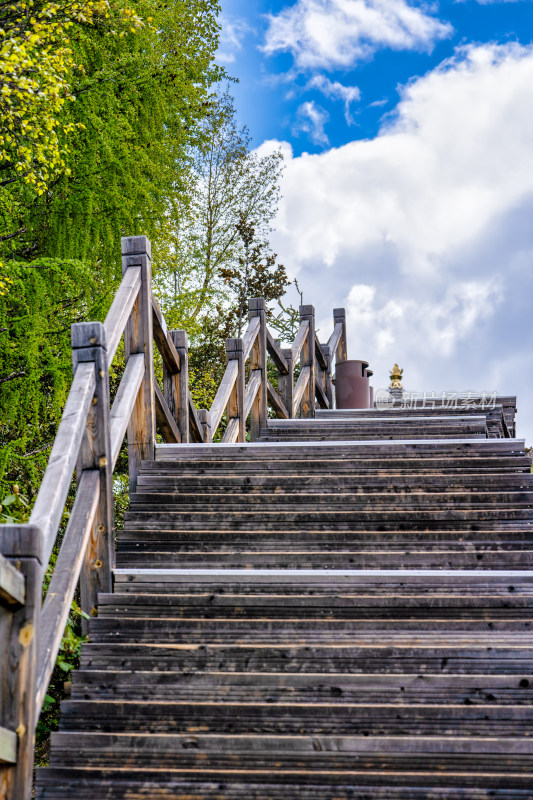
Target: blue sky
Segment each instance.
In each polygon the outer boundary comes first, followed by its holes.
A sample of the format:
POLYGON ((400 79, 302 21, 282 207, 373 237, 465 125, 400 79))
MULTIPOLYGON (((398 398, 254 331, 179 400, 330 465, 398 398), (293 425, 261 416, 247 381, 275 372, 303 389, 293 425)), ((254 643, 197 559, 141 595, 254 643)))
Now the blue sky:
POLYGON ((387 385, 388 370, 396 360, 404 369, 404 382, 410 390, 486 390, 519 395, 519 432, 533 444, 533 405, 529 400, 533 375, 533 43, 533 0, 420 3, 413 0, 222 0, 222 41, 218 58, 239 81, 234 90, 240 117, 248 125, 259 153, 281 146, 286 166, 273 246, 290 273, 297 276, 307 303, 314 303, 324 339, 328 336, 330 308, 347 307, 351 356, 370 360, 375 370, 375 387, 387 385))

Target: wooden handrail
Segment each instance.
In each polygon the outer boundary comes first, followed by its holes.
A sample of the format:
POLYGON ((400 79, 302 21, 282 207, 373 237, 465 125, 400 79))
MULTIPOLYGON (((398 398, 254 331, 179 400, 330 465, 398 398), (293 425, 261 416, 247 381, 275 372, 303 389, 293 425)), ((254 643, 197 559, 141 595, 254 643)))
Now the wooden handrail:
POLYGON ((330 338, 327 343, 332 356, 335 356, 342 338, 343 328, 341 323, 336 323, 332 334, 330 338))
POLYGON ((40 712, 52 673, 83 563, 84 556, 97 511, 100 494, 100 474, 98 470, 85 470, 81 476, 75 501, 43 606, 41 616, 38 656, 39 668, 36 699, 37 714, 40 712))
POLYGON ((238 376, 238 365, 236 361, 230 361, 228 364, 218 390, 211 407, 208 418, 211 438, 217 430, 229 400, 230 395, 238 376))
POLYGON ((152 296, 153 324, 153 330, 154 340, 168 370, 173 373, 180 373, 180 357, 169 334, 163 315, 155 297, 152 296))
POLYGON ((141 285, 141 267, 132 267, 125 274, 106 318, 104 325, 107 344, 108 361, 111 366, 117 349, 134 305, 139 293, 141 285))
POLYGON ((283 353, 281 348, 268 329, 267 330, 267 346, 268 352, 276 366, 279 374, 283 376, 289 374, 289 364, 283 353))
POLYGON ((248 358, 252 349, 260 330, 260 317, 253 317, 250 321, 247 329, 242 338, 243 348, 243 356, 245 362, 248 358))
POLYGON ((244 407, 245 418, 247 418, 251 411, 254 402, 261 385, 261 370, 253 370, 246 388, 244 407))
POLYGON ((298 359, 306 341, 307 335, 309 328, 309 322, 305 319, 300 325, 300 326, 291 349, 292 358, 295 363, 298 359))
POLYGON ((134 354, 129 358, 110 413, 111 429, 111 440, 112 466, 114 469, 132 412, 144 374, 144 354, 134 354))
POLYGON ((79 365, 76 369, 61 421, 59 426, 39 492, 29 521, 43 532, 44 560, 48 563, 54 545, 70 486, 96 384, 94 365, 88 362, 79 365))
POLYGON ((311 373, 311 369, 308 365, 301 370, 296 386, 294 390, 294 397, 293 402, 294 408, 297 408, 301 401, 305 391, 310 381, 311 373))
POLYGON ((3 651, 0 647, 0 687, 9 700, 0 709, 0 779, 6 800, 28 800, 31 789, 33 741, 37 717, 47 690, 78 581, 80 586, 82 611, 96 615, 98 591, 111 592, 114 563, 114 527, 112 474, 127 432, 130 490, 134 490, 142 461, 155 459, 156 427, 168 443, 211 442, 216 435, 225 412, 227 422, 222 442, 244 442, 248 434, 254 441, 267 424, 268 404, 280 418, 314 414, 315 396, 322 407, 330 407, 331 361, 345 351, 345 324, 342 310, 335 310, 334 349, 321 345, 315 334, 313 306, 300 306, 300 327, 292 345, 283 350, 267 328, 265 300, 256 297, 249 301, 249 322, 242 338, 226 340, 227 367, 209 412, 194 405, 188 382, 188 343, 185 331, 169 331, 162 311, 151 290, 151 248, 147 237, 137 236, 122 239, 123 278, 104 323, 78 323, 72 327, 73 380, 45 474, 28 524, 0 526, 0 614, 12 614, 10 639, 3 651), (75 469, 78 481, 74 503, 44 603, 41 608, 42 580, 56 540, 75 469), (109 394, 109 368, 115 356, 124 335, 125 368, 112 407, 109 394), (163 362, 163 390, 155 380, 152 345, 156 344, 163 362), (273 386, 267 375, 268 356, 278 372, 278 389, 273 386), (4 721, 13 718, 13 708, 23 722, 16 733, 4 721), (300 373, 295 387, 294 371, 299 362, 300 373), (245 366, 248 361, 249 379, 245 386, 245 366), (32 633, 39 628, 39 641, 32 633))
POLYGON ((315 332, 315 356, 318 366, 324 370, 326 370, 328 366, 326 359, 323 352, 322 346, 315 332))

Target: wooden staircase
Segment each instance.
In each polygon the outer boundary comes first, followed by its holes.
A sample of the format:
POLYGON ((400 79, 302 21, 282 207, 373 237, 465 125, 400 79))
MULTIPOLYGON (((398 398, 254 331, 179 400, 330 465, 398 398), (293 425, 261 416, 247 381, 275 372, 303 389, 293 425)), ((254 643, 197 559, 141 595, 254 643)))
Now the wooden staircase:
POLYGON ((51 767, 38 770, 37 800, 456 800, 529 800, 533 795, 533 513, 533 478, 522 440, 487 438, 490 421, 483 413, 396 412, 358 414, 327 412, 317 418, 269 421, 255 444, 158 445, 155 460, 143 462, 118 546, 113 593, 101 594, 69 700, 63 703, 60 731, 52 736, 51 767))

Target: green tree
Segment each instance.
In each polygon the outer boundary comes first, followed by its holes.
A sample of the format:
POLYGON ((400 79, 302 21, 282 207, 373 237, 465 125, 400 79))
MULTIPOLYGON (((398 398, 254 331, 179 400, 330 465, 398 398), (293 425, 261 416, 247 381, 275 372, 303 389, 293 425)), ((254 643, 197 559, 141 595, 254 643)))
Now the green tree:
POLYGON ((112 7, 107 0, 52 0, 17 0, 0 3, 0 214, 3 242, 25 233, 23 226, 10 230, 21 214, 23 205, 44 194, 52 181, 67 170, 68 140, 77 123, 65 119, 65 105, 74 99, 72 87, 76 65, 72 39, 80 27, 97 27, 108 34, 120 36, 127 31, 135 32, 142 27, 142 20, 127 2, 112 7))
POLYGON ((223 270, 235 267, 243 251, 243 242, 238 230, 240 223, 253 226, 256 239, 266 243, 277 208, 283 157, 280 151, 261 157, 250 149, 250 134, 246 127, 239 128, 232 99, 227 90, 218 94, 210 104, 208 113, 202 124, 202 138, 193 151, 193 168, 189 190, 185 202, 176 204, 165 219, 167 248, 161 260, 159 277, 162 296, 166 298, 166 306, 179 306, 182 325, 188 328, 195 327, 207 309, 217 304, 226 307, 233 302, 222 274, 223 270))
POLYGON ((237 232, 243 247, 235 264, 220 269, 220 274, 226 286, 231 292, 232 305, 226 317, 226 326, 227 336, 240 337, 243 333, 246 326, 248 307, 248 299, 252 297, 262 297, 267 303, 267 319, 274 319, 273 312, 268 305, 270 301, 280 300, 290 283, 284 266, 276 263, 277 255, 271 251, 267 242, 256 239, 256 230, 253 224, 241 218, 237 225, 237 232))

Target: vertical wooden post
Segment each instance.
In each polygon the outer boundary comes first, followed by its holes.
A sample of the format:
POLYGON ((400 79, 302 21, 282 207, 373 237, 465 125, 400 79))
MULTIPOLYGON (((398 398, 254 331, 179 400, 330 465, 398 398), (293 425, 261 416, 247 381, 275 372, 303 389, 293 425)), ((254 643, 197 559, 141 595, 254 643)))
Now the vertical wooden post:
POLYGON ((186 332, 182 330, 173 330, 170 335, 180 357, 181 370, 180 368, 177 393, 178 397, 176 420, 182 436, 182 442, 187 444, 190 440, 189 423, 189 385, 188 350, 189 344, 186 332))
POLYGON ((189 418, 188 395, 188 345, 186 332, 178 330, 168 332, 180 356, 180 372, 171 372, 163 361, 163 393, 169 409, 179 428, 182 443, 189 442, 189 418))
POLYGON ((278 388, 289 414, 290 418, 294 417, 293 399, 294 385, 294 365, 291 348, 286 348, 281 350, 288 364, 288 373, 285 375, 279 374, 278 381, 278 388))
POLYGON ((249 299, 248 308, 249 308, 248 319, 260 317, 260 328, 252 349, 250 370, 261 370, 261 384, 253 404, 251 412, 251 440, 254 441, 258 439, 262 428, 266 427, 267 421, 267 384, 266 361, 267 357, 266 334, 266 304, 263 298, 249 299))
POLYGON ((246 435, 244 409, 245 379, 243 343, 241 338, 228 338, 226 341, 226 364, 231 360, 237 360, 238 366, 238 372, 237 379, 231 393, 227 408, 227 415, 228 423, 231 418, 238 418, 239 422, 237 442, 245 442, 246 435))
POLYGON ((38 671, 37 657, 38 649, 39 616, 41 605, 41 589, 44 566, 42 562, 42 535, 40 529, 33 525, 3 525, 0 537, 0 550, 25 577, 25 603, 10 609, 0 608, 0 726, 16 733, 17 739, 16 764, 5 768, 3 777, 0 764, 0 797, 4 800, 29 800, 32 788, 33 760, 36 723, 36 695, 38 671))
POLYGON ((92 616, 97 615, 97 597, 99 592, 112 592, 112 573, 115 559, 114 536, 114 517, 110 428, 110 404, 108 364, 104 324, 98 322, 73 324, 71 328, 73 369, 83 362, 94 362, 96 384, 94 396, 78 459, 77 470, 78 484, 84 469, 100 469, 100 494, 99 505, 85 554, 80 576, 81 606, 83 611, 92 616))
POLYGON ((309 322, 308 330, 305 342, 302 349, 300 360, 301 368, 310 367, 310 375, 308 383, 302 399, 301 408, 301 416, 307 418, 315 416, 315 328, 315 310, 313 305, 301 305, 299 311, 300 323, 306 320, 309 322))
POLYGON ((332 360, 329 346, 326 344, 322 344, 321 349, 327 365, 324 375, 324 388, 329 404, 329 408, 332 409, 334 401, 334 389, 332 379, 332 360))
POLYGON ((122 269, 124 274, 129 267, 141 266, 141 288, 130 318, 125 329, 125 355, 127 360, 131 354, 144 353, 145 361, 145 373, 128 427, 128 445, 130 488, 130 494, 135 493, 137 478, 142 460, 153 460, 155 456, 155 411, 154 390, 152 304, 151 275, 151 246, 147 237, 143 236, 122 237, 122 269))
POLYGON ((343 327, 342 334, 336 354, 336 362, 347 360, 347 346, 346 323, 346 313, 344 308, 338 308, 333 310, 334 326, 338 323, 341 323, 343 327))

